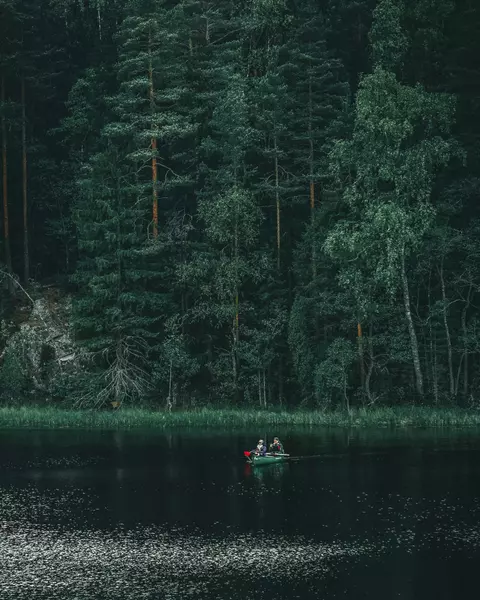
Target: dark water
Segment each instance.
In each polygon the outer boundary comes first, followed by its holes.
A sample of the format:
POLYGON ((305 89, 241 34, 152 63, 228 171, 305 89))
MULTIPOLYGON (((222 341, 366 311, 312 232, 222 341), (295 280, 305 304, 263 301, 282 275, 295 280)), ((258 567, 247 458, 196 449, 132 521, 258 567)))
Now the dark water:
POLYGON ((250 435, 131 432, 0 432, 0 599, 131 600, 229 599, 233 600, 363 598, 382 600, 478 598, 480 551, 480 432, 410 432, 321 430, 314 432, 277 432, 291 454, 305 457, 288 464, 249 468, 241 453, 255 444, 259 432, 250 435))

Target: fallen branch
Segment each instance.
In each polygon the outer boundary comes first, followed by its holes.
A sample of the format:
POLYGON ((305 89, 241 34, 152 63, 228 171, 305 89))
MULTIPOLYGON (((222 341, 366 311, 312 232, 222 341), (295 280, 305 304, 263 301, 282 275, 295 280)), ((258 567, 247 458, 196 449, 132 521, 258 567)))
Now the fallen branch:
MULTIPOLYGON (((3 277, 7 277, 16 285, 20 288, 20 289, 26 296, 29 299, 33 306, 35 305, 35 301, 33 299, 25 289, 20 283, 12 274, 7 271, 0 269, 0 273, 3 277)), ((39 313, 39 316, 41 320, 44 324, 47 329, 49 327, 41 315, 39 313)))

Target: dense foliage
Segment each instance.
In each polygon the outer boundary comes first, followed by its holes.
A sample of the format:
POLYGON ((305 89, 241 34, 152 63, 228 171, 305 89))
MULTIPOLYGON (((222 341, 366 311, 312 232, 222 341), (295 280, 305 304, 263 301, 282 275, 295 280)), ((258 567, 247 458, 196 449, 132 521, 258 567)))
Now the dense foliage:
MULTIPOLYGON (((83 406, 113 402, 165 406, 208 402, 237 405, 344 406, 414 402, 471 405, 480 389, 480 339, 477 334, 480 285, 480 122, 479 5, 465 0, 355 0, 111 0, 0 0, 0 98, 1 178, 0 317, 7 321, 18 306, 18 281, 27 293, 34 282, 60 287, 73 297, 71 324, 82 353, 82 368, 64 388, 68 402, 83 406)), ((0 384, 23 392, 29 382, 15 370, 15 358, 7 353, 0 368, 0 384)))

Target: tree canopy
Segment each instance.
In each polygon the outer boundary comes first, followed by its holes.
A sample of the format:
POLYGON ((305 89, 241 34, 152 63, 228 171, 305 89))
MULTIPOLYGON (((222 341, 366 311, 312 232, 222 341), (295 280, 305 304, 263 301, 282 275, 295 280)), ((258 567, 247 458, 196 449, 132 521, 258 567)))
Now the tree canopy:
MULTIPOLYGON (((48 1, 0 0, 0 146, 1 156, 0 317, 7 323, 19 308, 14 280, 24 287, 54 285, 72 297, 71 324, 82 353, 82 374, 72 374, 67 402, 98 406, 112 402, 169 406, 194 403, 339 407, 383 403, 473 403, 480 385, 477 295, 480 291, 478 195, 480 191, 480 70, 477 64, 480 9, 466 0, 410 3, 399 0, 307 0, 299 3, 280 0, 182 0, 48 1)), ((0 380, 11 376, 11 360, 0 364, 0 380)), ((7 338, 5 326, 0 333, 1 351, 7 338)))

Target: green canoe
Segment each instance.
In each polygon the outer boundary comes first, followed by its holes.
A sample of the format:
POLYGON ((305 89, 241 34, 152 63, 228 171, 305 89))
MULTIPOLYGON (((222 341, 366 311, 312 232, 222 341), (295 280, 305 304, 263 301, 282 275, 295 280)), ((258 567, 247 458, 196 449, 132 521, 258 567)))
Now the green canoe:
POLYGON ((272 464, 286 461, 290 458, 290 454, 268 454, 265 456, 261 456, 247 457, 247 461, 251 464, 256 465, 261 465, 272 464))

